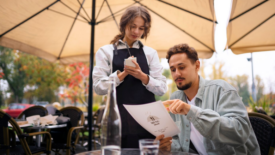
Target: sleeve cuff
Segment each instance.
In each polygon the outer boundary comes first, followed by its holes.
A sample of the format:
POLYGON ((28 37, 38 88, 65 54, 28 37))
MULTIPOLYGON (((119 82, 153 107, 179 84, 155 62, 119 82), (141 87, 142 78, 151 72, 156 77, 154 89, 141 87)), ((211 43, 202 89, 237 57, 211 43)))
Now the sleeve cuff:
POLYGON ((116 86, 120 85, 123 81, 120 81, 117 75, 117 74, 121 72, 121 71, 118 70, 116 71, 110 75, 110 77, 114 77, 116 84, 116 86))
POLYGON ((146 88, 151 87, 153 87, 155 84, 153 79, 150 75, 146 75, 149 77, 149 81, 147 85, 146 85, 143 83, 142 83, 146 88))
POLYGON ((189 121, 193 123, 194 123, 197 117, 198 117, 201 110, 200 108, 193 105, 191 105, 190 109, 186 116, 189 121))

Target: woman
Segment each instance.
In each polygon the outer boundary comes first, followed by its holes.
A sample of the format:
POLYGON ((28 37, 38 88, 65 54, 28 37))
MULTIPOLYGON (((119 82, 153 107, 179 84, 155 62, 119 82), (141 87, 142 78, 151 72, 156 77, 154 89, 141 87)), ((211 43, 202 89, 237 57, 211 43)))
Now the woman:
POLYGON ((162 74, 162 67, 159 62, 159 58, 157 54, 157 51, 149 47, 143 45, 138 39, 143 38, 147 38, 151 25, 151 18, 148 11, 144 8, 139 6, 132 6, 125 11, 120 20, 120 34, 116 36, 111 42, 111 44, 101 47, 96 54, 96 65, 93 72, 93 87, 96 93, 100 95, 104 95, 107 94, 108 86, 107 82, 111 76, 115 78, 117 95, 117 101, 122 122, 122 141, 121 148, 139 148, 138 140, 148 138, 156 138, 140 126, 132 117, 123 106, 123 104, 142 104, 156 101, 154 95, 162 96, 167 91, 166 78, 162 74), (131 56, 136 57, 136 62, 132 61, 136 67, 124 66, 124 60, 131 56), (129 49, 126 48, 129 44, 129 49))

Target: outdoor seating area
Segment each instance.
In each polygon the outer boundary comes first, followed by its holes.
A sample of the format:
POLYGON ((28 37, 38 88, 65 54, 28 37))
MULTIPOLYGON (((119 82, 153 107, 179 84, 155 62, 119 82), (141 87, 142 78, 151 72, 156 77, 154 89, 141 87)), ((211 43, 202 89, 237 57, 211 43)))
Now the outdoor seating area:
POLYGON ((0 155, 120 155, 206 155, 210 154, 219 155, 243 154, 260 155, 275 155, 275 7, 275 0, 101 0, 0 0, 0 155))
MULTIPOLYGON (((40 123, 37 127, 33 124, 21 124, 24 122, 31 116, 36 116, 38 115, 42 117, 48 115, 47 109, 41 106, 32 106, 21 113, 18 118, 14 119, 8 114, 0 110, 0 138, 1 136, 0 144, 1 148, 0 154, 30 154, 64 154, 68 155, 86 151, 88 149, 85 147, 83 148, 79 143, 80 138, 79 133, 84 128, 84 114, 79 108, 75 107, 67 107, 60 109, 59 115, 56 119, 57 123, 51 124, 44 126, 40 123)), ((83 139, 83 135, 81 138, 87 142, 87 139, 83 139)))

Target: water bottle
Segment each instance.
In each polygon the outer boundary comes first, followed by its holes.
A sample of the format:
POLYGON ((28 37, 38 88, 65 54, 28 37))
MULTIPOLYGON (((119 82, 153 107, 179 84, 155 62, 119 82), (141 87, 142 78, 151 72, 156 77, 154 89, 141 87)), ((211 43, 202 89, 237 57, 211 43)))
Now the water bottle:
POLYGON ((120 155, 121 145, 121 120, 116 98, 116 87, 115 83, 114 78, 110 78, 109 82, 108 83, 109 85, 106 106, 101 123, 101 147, 102 155, 113 154, 117 155, 116 154, 120 155))

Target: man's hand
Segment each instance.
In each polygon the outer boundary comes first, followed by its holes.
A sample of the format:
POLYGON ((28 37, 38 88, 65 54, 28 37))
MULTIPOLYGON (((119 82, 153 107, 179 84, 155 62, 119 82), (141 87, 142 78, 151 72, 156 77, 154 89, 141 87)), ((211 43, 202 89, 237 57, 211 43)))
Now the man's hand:
POLYGON ((133 60, 132 61, 136 66, 137 67, 126 66, 125 64, 125 69, 124 67, 125 72, 142 81, 143 84, 147 85, 149 81, 149 77, 144 73, 142 71, 138 63, 133 60))
POLYGON ((172 137, 168 137, 164 138, 164 135, 159 135, 161 136, 157 136, 155 140, 159 140, 160 142, 159 146, 159 150, 170 151, 171 151, 171 149, 172 137))
POLYGON ((166 108, 168 112, 169 111, 174 114, 178 114, 185 115, 189 112, 191 106, 188 104, 178 99, 174 99, 176 100, 168 100, 163 102, 163 104, 166 108))

